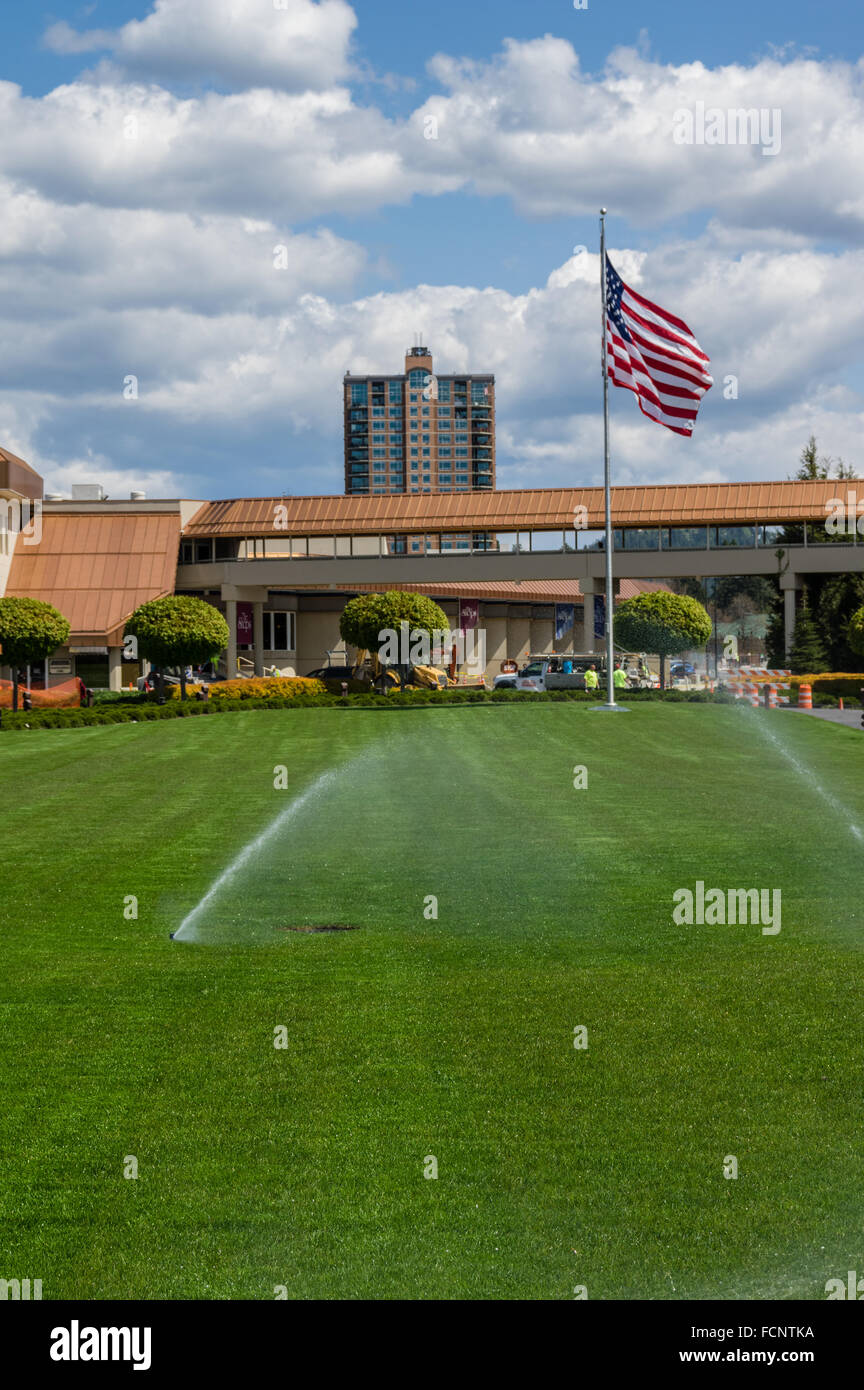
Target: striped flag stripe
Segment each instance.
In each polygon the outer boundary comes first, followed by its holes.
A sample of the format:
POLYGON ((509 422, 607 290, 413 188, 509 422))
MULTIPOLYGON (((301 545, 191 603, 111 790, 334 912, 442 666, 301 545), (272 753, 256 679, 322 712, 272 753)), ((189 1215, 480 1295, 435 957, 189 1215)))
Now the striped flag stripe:
POLYGON ((653 324, 665 333, 678 338, 696 356, 708 360, 692 333, 682 321, 673 316, 665 315, 663 311, 643 300, 638 306, 632 302, 633 292, 626 288, 623 298, 629 318, 641 321, 648 325, 653 324))
POLYGON ((690 400, 696 402, 696 406, 689 413, 693 415, 702 396, 698 393, 672 386, 658 384, 657 375, 649 376, 645 370, 640 368, 630 355, 613 352, 611 358, 620 378, 629 376, 632 380, 640 382, 647 396, 660 402, 667 401, 671 404, 680 404, 682 400, 690 400))
POLYGON ((665 374, 674 379, 678 378, 689 383, 693 387, 707 389, 711 382, 710 378, 706 379, 704 374, 696 375, 690 370, 682 367, 672 360, 643 350, 640 355, 645 364, 653 369, 656 375, 665 374))
POLYGON ((661 319, 677 328, 688 336, 698 349, 698 345, 687 324, 676 316, 654 304, 629 285, 625 285, 625 291, 628 298, 654 313, 661 319))
POLYGON ((705 363, 707 359, 694 357, 690 352, 671 342, 650 335, 634 323, 630 327, 630 336, 637 340, 649 350, 677 365, 684 367, 701 378, 711 379, 705 363))
POLYGON ((658 347, 665 347, 673 351, 676 344, 683 350, 682 355, 689 358, 704 356, 704 354, 695 354, 689 340, 685 337, 632 311, 627 306, 626 311, 628 323, 633 327, 638 325, 642 335, 646 341, 655 343, 658 347))
POLYGON ((648 403, 654 408, 651 414, 653 418, 658 418, 663 423, 668 423, 670 427, 677 427, 683 422, 693 421, 693 409, 683 410, 669 404, 650 389, 641 388, 631 372, 618 372, 610 362, 609 379, 617 385, 633 390, 642 409, 648 403))
POLYGON ((688 371, 702 380, 712 380, 700 361, 685 353, 676 351, 675 345, 646 333, 631 323, 630 328, 631 338, 647 351, 668 359, 669 363, 688 371))
MULTIPOLYGON (((701 379, 693 377, 690 373, 682 373, 678 371, 671 365, 645 353, 638 353, 638 360, 643 366, 646 372, 650 370, 652 379, 659 382, 665 381, 671 384, 681 385, 683 389, 687 390, 699 399, 704 392, 698 388, 705 387, 701 379)), ((619 345, 619 353, 624 357, 630 356, 625 345, 619 345)), ((632 357, 636 357, 636 353, 632 353, 632 357)))

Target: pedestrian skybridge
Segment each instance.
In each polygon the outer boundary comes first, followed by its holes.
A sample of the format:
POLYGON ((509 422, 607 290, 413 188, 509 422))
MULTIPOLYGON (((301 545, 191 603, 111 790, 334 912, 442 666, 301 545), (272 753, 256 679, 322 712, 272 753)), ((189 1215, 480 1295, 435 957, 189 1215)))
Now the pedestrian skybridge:
MULTIPOLYGON (((436 580, 599 578, 605 566, 602 488, 517 490, 479 494, 239 499, 204 504, 184 528, 179 557, 185 583, 198 584, 208 579, 236 584, 345 585, 353 582, 432 582, 436 580)), ((757 484, 706 484, 612 489, 614 571, 620 577, 662 578, 684 576, 864 570, 864 535, 857 532, 854 484, 829 479, 757 484), (837 524, 838 502, 844 504, 844 525, 837 524)))

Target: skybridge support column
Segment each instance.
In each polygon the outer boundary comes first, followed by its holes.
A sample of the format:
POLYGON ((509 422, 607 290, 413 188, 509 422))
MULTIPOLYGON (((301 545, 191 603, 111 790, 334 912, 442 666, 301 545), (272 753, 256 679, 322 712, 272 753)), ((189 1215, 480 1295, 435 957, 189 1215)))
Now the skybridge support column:
POLYGON ((109 647, 109 689, 116 692, 122 690, 122 647, 109 647))
POLYGON ((796 592, 804 586, 800 574, 791 574, 787 572, 781 576, 780 585, 784 595, 784 642, 785 656, 788 661, 794 637, 794 632, 797 612, 796 599, 796 592))
MULTIPOLYGON (((607 652, 607 636, 596 637, 594 628, 595 604, 597 596, 605 599, 606 589, 606 577, 588 575, 579 579, 584 599, 584 650, 602 656, 607 652)), ((620 580, 612 578, 613 599, 619 594, 620 580)))
POLYGON ((226 602, 226 619, 228 626, 227 668, 226 673, 228 680, 235 679, 237 675, 237 600, 228 598, 226 602))
POLYGON ((592 653, 598 650, 595 635, 595 594, 602 583, 590 577, 580 579, 584 600, 583 633, 583 651, 592 653))
POLYGON ((253 601, 253 645, 254 673, 256 677, 263 676, 264 666, 264 658, 263 654, 264 646, 263 601, 253 601))

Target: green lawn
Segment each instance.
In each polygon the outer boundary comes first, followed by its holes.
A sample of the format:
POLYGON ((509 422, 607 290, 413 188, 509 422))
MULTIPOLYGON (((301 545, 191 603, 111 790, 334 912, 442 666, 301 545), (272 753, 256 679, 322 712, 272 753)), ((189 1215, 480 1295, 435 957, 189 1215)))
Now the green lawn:
POLYGON ((203 719, 2 736, 2 1077, 0 1081, 0 1277, 41 1278, 46 1298, 271 1298, 278 1284, 292 1297, 569 1299, 581 1284, 592 1298, 824 1297, 825 1280, 864 1268, 861 1098, 864 1093, 864 737, 793 712, 643 704, 617 717, 563 704, 416 709, 263 711, 203 719), (766 937, 758 926, 675 926, 671 894, 695 885, 782 889, 783 931, 766 937), (193 920, 194 941, 168 940, 229 864, 280 816, 280 822, 193 920), (352 922, 362 930, 328 935, 278 932, 279 925, 352 922), (588 1026, 588 1050, 573 1049, 574 1026, 588 1026), (588 789, 573 789, 574 765, 588 767, 588 789), (123 1178, 125 1156, 138 1158, 138 1180, 123 1178), (725 1156, 737 1156, 739 1178, 723 1178, 725 1156), (423 1178, 426 1155, 438 1159, 438 1180, 423 1178), (138 898, 138 920, 123 917, 126 896, 138 898), (424 918, 424 899, 435 894, 438 920, 424 918), (273 788, 277 766, 287 766, 288 789, 273 788), (273 1048, 277 1026, 287 1027, 288 1048, 273 1048))

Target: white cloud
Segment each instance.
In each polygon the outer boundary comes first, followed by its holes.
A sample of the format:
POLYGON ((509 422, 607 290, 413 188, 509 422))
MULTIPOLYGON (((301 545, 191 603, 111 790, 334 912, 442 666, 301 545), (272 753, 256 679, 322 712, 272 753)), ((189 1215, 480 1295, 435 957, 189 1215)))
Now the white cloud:
POLYGON ((139 469, 117 469, 107 456, 91 453, 83 458, 74 458, 60 464, 49 458, 37 465, 31 457, 28 461, 44 476, 46 493, 54 492, 70 497, 73 484, 98 482, 102 485, 108 498, 125 501, 132 491, 143 491, 150 499, 164 499, 177 498, 183 491, 180 478, 169 470, 154 469, 144 466, 139 469))
POLYGON ((289 90, 329 87, 347 75, 349 42, 357 21, 352 7, 343 0, 211 0, 158 0, 144 20, 132 20, 116 30, 75 31, 65 21, 52 25, 45 33, 45 44, 60 54, 109 51, 118 67, 135 76, 151 77, 168 82, 211 77, 233 86, 263 86, 289 90))
POLYGON ((347 290, 366 263, 364 248, 337 236, 326 228, 297 235, 266 220, 218 214, 194 216, 181 212, 103 208, 89 204, 66 205, 0 181, 3 217, 0 221, 0 304, 7 319, 84 315, 94 309, 179 308, 207 315, 252 309, 275 312, 311 288, 332 293, 347 290))
MULTIPOLYGON (((181 98, 162 88, 111 76, 68 84, 35 101, 10 84, 0 84, 1 170, 60 200, 205 211, 234 211, 240 205, 249 216, 300 218, 361 211, 460 189, 511 199, 529 217, 594 213, 601 199, 618 215, 646 224, 722 208, 723 221, 743 228, 780 229, 782 235, 860 243, 864 234, 864 193, 850 173, 864 166, 864 64, 768 60, 710 70, 701 64, 663 65, 619 49, 600 75, 582 73, 571 43, 548 35, 535 41, 507 42, 501 55, 485 64, 437 56, 429 66, 443 88, 404 120, 391 120, 372 105, 359 106, 345 86, 318 84, 310 75, 295 89, 253 89, 181 98), (676 144, 676 112, 701 105, 706 110, 780 112, 780 152, 765 158, 760 144, 676 144), (430 120, 438 121, 434 138, 427 138, 430 120)), ((171 0, 171 16, 197 17, 199 0, 171 0)), ((206 49, 207 25, 183 49, 192 63, 206 49)), ((254 26, 245 10, 236 32, 239 49, 254 26)))
MULTIPOLYGON (((196 212, 219 212, 294 221, 342 211, 366 211, 410 198, 418 185, 397 148, 393 127, 374 108, 356 108, 346 88, 290 93, 260 89, 226 95, 211 92, 199 98, 180 98, 162 88, 112 82, 67 84, 38 99, 24 97, 13 84, 0 82, 0 174, 57 201, 196 212)), ((426 192, 458 187, 459 179, 428 175, 426 192)))
POLYGON ((45 46, 56 53, 65 56, 81 54, 98 50, 106 50, 112 47, 115 40, 115 31, 104 30, 75 31, 66 21, 59 21, 50 26, 46 31, 44 37, 45 46))
POLYGON ((127 498, 131 491, 145 491, 150 498, 175 498, 185 494, 183 475, 168 469, 154 468, 147 463, 130 469, 118 468, 109 457, 91 449, 82 455, 58 459, 52 451, 41 451, 35 441, 38 424, 44 413, 50 411, 50 401, 24 403, 0 394, 0 435, 5 447, 27 461, 43 477, 46 494, 56 493, 69 497, 73 483, 102 483, 107 495, 116 499, 127 498))
POLYGON ((625 48, 615 51, 601 75, 582 74, 575 51, 567 41, 549 35, 526 42, 507 41, 501 56, 485 64, 460 62, 439 54, 429 68, 449 94, 431 97, 412 117, 416 125, 429 115, 438 117, 438 140, 428 142, 430 163, 439 174, 461 174, 481 195, 510 195, 521 210, 534 216, 594 213, 600 200, 625 217, 657 222, 698 209, 722 207, 724 217, 748 226, 778 226, 812 235, 860 240, 864 226, 864 195, 848 175, 864 163, 864 64, 774 60, 710 69, 700 64, 662 65, 625 48), (696 109, 699 102, 707 110, 780 110, 780 153, 764 157, 761 144, 677 144, 674 137, 676 112, 696 109))
MULTIPOLYGON (((428 285, 351 300, 306 293, 265 311, 209 313, 186 307, 131 308, 98 299, 71 324, 62 315, 0 340, 0 371, 7 380, 39 381, 42 414, 57 420, 66 408, 112 422, 117 432, 142 431, 155 419, 216 436, 224 429, 285 430, 329 443, 336 471, 341 445, 340 380, 346 368, 358 373, 394 370, 420 321, 440 371, 487 370, 496 373, 501 480, 511 486, 595 479, 601 444, 597 258, 584 253, 550 274, 547 284, 517 296, 498 289, 428 285), (139 398, 125 401, 122 389, 127 372, 139 378, 139 398)), ((857 443, 864 403, 852 387, 837 383, 845 362, 862 353, 859 301, 864 290, 864 251, 836 255, 794 250, 773 258, 760 248, 738 259, 718 250, 708 237, 649 253, 611 246, 609 251, 625 278, 687 320, 711 356, 716 385, 703 402, 693 441, 683 440, 642 418, 630 393, 612 390, 615 475, 622 481, 786 476, 811 428, 817 430, 826 451, 862 465, 857 443), (737 380, 737 398, 723 399, 724 378, 733 373, 737 380), (809 305, 806 336, 800 332, 801 304, 809 305)))

